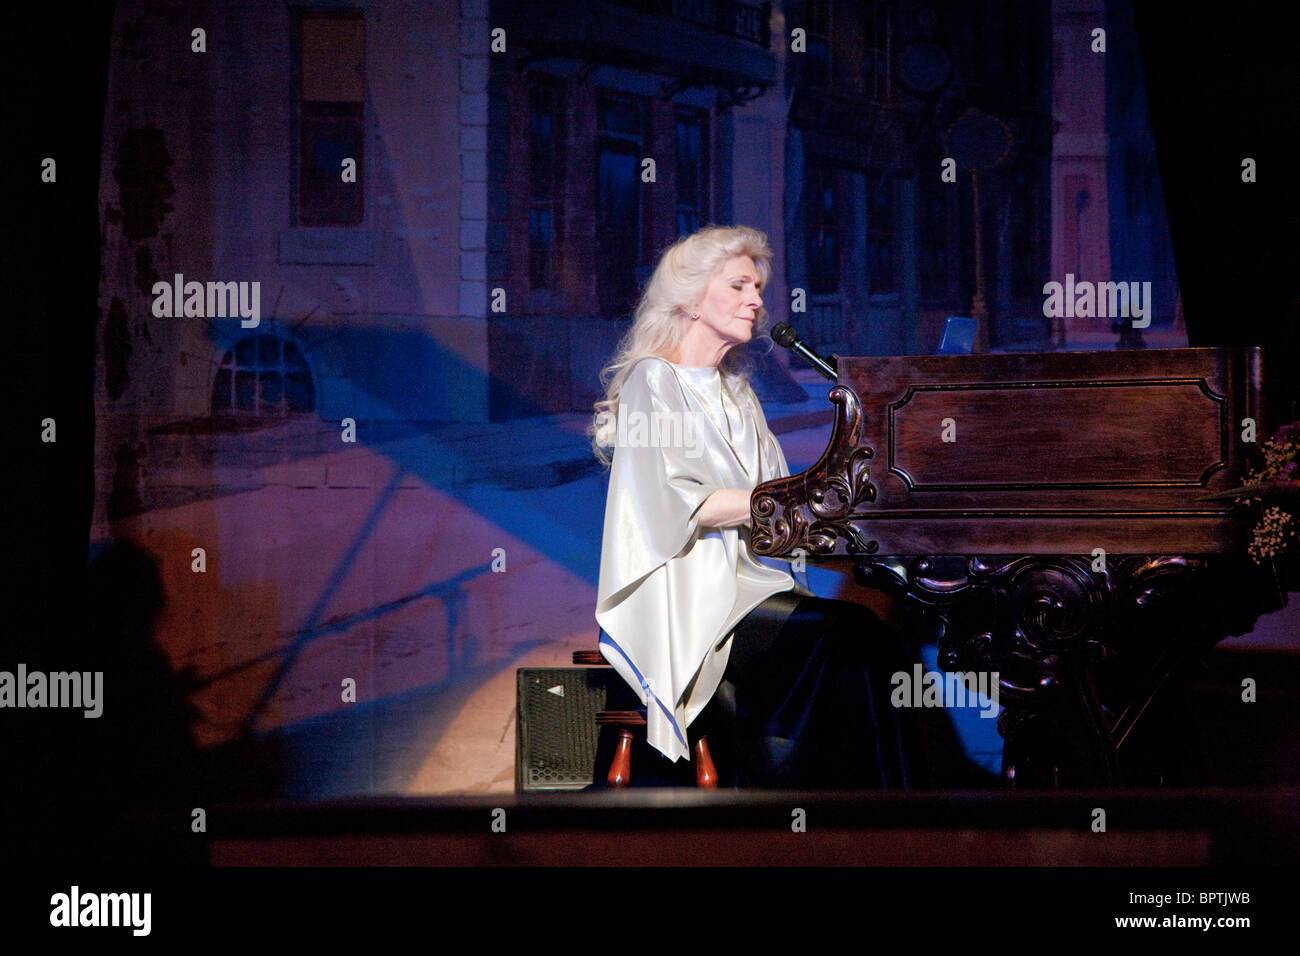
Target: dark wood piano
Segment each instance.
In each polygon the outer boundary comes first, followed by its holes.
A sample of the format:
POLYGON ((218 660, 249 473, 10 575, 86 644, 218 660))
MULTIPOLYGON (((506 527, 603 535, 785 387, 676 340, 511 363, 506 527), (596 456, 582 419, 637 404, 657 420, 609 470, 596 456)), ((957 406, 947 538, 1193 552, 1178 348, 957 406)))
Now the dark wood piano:
POLYGON ((937 639, 943 671, 997 673, 1005 781, 1018 786, 1079 786, 1184 782, 1188 744, 1176 717, 1189 666, 1223 637, 1249 632, 1258 616, 1286 604, 1272 568, 1256 566, 1246 554, 1253 514, 1236 504, 1198 501, 1199 496, 1236 487, 1277 424, 1264 386, 1270 377, 1261 349, 1192 348, 1071 353, 839 358, 832 439, 820 460, 804 473, 759 485, 752 498, 752 545, 757 554, 851 565, 858 582, 889 592, 903 603, 914 640, 937 639))

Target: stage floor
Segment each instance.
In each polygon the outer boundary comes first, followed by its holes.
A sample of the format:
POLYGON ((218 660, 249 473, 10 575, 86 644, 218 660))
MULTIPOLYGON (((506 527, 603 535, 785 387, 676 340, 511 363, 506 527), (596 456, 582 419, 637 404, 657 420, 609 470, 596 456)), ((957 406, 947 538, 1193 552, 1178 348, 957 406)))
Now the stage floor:
POLYGON ((932 792, 907 794, 713 791, 643 789, 487 797, 371 799, 295 805, 263 804, 214 808, 209 815, 211 863, 216 866, 357 865, 688 866, 713 865, 764 866, 1140 866, 1293 865, 1300 856, 1300 787, 1242 790, 1120 790, 1077 792, 932 792))

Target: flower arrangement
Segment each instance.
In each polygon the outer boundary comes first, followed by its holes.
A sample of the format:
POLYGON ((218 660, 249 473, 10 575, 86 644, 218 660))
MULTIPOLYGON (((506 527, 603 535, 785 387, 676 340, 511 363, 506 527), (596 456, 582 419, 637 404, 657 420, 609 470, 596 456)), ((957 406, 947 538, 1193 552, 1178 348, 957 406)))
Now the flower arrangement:
POLYGON ((1197 500, 1234 500, 1244 502, 1259 502, 1264 505, 1263 513, 1254 528, 1248 554, 1257 564, 1281 558, 1290 546, 1300 539, 1300 421, 1280 427, 1273 438, 1262 443, 1263 464, 1257 469, 1247 469, 1243 487, 1201 497, 1197 500))

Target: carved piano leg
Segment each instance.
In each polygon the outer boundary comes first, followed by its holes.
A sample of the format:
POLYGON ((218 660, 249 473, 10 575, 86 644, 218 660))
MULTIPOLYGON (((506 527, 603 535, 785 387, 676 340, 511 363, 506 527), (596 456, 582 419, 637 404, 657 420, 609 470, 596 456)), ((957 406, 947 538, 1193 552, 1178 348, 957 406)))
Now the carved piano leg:
POLYGON ((1113 604, 1108 575, 1094 573, 1088 559, 1071 556, 1027 556, 991 563, 970 559, 966 586, 954 592, 940 649, 941 666, 948 670, 996 672, 1003 713, 998 726, 1004 740, 1003 780, 1016 787, 1107 786, 1117 782, 1117 758, 1093 680, 1093 667, 1109 634, 1113 604))
POLYGON ((1112 786, 1120 781, 1116 750, 1091 678, 1091 648, 1099 646, 1101 635, 1090 628, 1088 638, 1083 647, 1069 663, 1055 715, 1058 726, 1063 733, 1065 745, 1064 766, 1069 768, 1069 773, 1058 773, 1054 786, 1112 786))
POLYGON ((1019 788, 1112 785, 1118 781, 1117 753, 1086 674, 1070 672, 1080 665, 1051 656, 1042 662, 1035 682, 1029 687, 1019 687, 1003 682, 1002 703, 1005 709, 999 718, 998 729, 1004 740, 1002 775, 1005 784, 1019 788))
POLYGON ((1113 555, 1099 568, 1089 556, 1029 555, 993 559, 967 558, 956 568, 950 560, 859 557, 856 572, 859 582, 880 584, 937 615, 940 669, 951 672, 996 674, 1002 712, 997 726, 1004 740, 1003 779, 1013 787, 1081 787, 1163 781, 1177 762, 1169 757, 1179 744, 1177 714, 1163 726, 1150 719, 1162 698, 1185 684, 1184 662, 1196 659, 1224 636, 1248 631, 1260 613, 1280 607, 1269 589, 1273 582, 1239 556, 1182 557, 1174 556, 1113 555), (1146 749, 1132 754, 1135 726, 1147 729, 1146 749))
POLYGON ((627 788, 630 783, 630 765, 633 734, 630 730, 624 728, 619 730, 619 739, 616 752, 607 777, 607 785, 612 788, 627 788))

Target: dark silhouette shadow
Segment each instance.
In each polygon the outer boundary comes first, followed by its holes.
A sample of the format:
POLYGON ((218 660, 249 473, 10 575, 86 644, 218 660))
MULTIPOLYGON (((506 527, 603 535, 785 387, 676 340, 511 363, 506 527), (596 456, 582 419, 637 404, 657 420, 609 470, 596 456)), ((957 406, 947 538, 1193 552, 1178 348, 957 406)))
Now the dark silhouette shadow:
POLYGON ((152 635, 165 598, 156 558, 131 542, 115 542, 98 555, 87 569, 83 595, 70 585, 68 598, 85 607, 84 622, 36 657, 21 661, 29 674, 81 673, 86 691, 78 706, 17 710, 29 779, 39 782, 41 804, 36 813, 11 820, 16 857, 40 865, 56 865, 74 862, 102 865, 199 865, 207 862, 206 835, 191 828, 191 810, 204 805, 201 769, 190 727, 196 714, 187 698, 196 685, 190 672, 175 673, 152 635))

